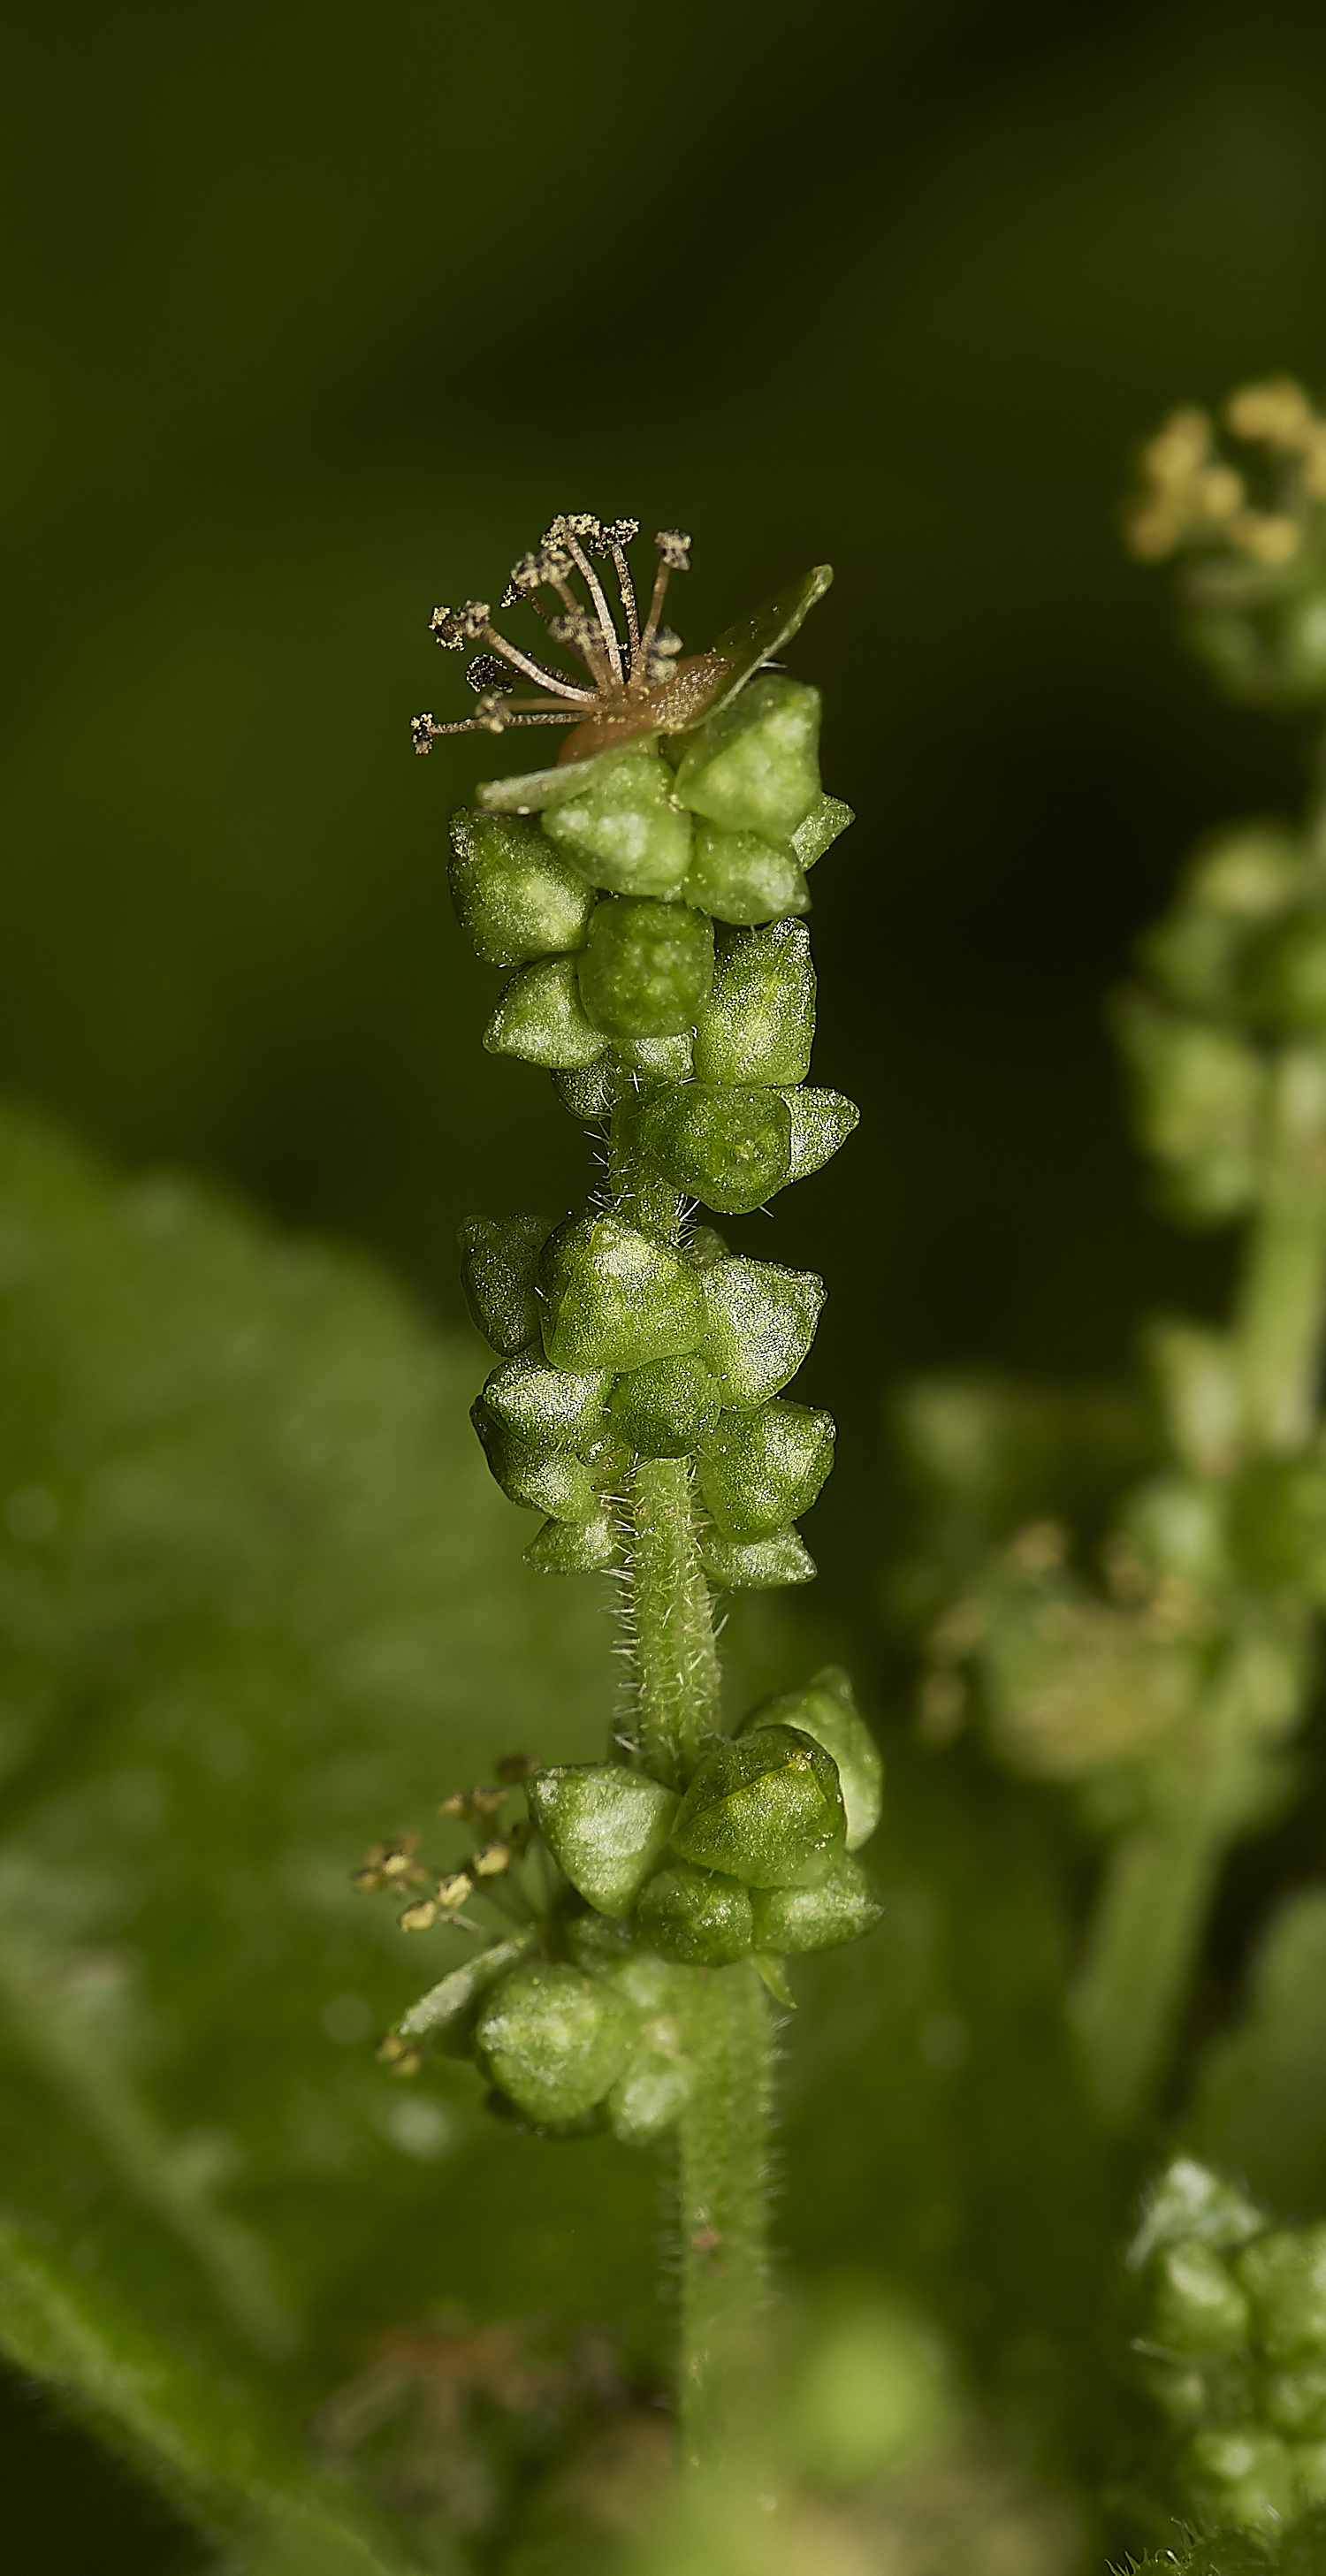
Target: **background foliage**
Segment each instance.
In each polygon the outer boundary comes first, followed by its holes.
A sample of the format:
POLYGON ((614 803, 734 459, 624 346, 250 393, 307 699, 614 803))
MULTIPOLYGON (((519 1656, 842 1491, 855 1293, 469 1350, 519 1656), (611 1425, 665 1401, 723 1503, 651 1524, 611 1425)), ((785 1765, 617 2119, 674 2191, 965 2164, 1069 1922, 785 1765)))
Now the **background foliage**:
MULTIPOLYGON (((29 15, 3 109, 11 266, 5 494, 11 602, 0 896, 0 1075, 130 1168, 184 1162, 292 1222, 382 1255, 444 1325, 457 1324, 453 1227, 476 1204, 561 1204, 581 1190, 581 1140, 551 1097, 476 1050, 491 980, 463 954, 444 890, 441 823, 475 769, 469 746, 410 761, 404 719, 445 694, 424 630, 434 598, 484 590, 557 509, 585 505, 693 528, 698 556, 678 617, 694 645, 805 560, 840 566, 812 651, 829 703, 826 775, 864 817, 815 885, 823 1073, 866 1106, 852 1151, 777 1216, 776 1255, 830 1277, 812 1394, 839 1415, 841 1464, 811 1533, 825 1574, 811 1604, 749 1621, 736 1645, 753 1690, 837 1651, 897 1694, 871 1605, 889 1534, 877 1398, 906 1371, 976 1359, 1056 1377, 1117 1371, 1146 1305, 1219 1303, 1226 1249, 1170 1233, 1141 1206, 1099 1002, 1193 837, 1215 819, 1297 800, 1295 736, 1218 706, 1172 650, 1163 595, 1122 562, 1112 517, 1129 447, 1171 401, 1282 367, 1322 379, 1326 39, 1308 7, 942 5, 709 12, 685 0, 662 21, 584 6, 469 21, 431 8, 29 15)), ((390 2011, 409 1966, 340 1899, 342 1858, 512 1738, 589 1747, 607 1701, 601 1624, 588 1601, 531 1590, 462 1418, 481 1363, 433 1337, 362 1267, 279 1250, 197 1197, 115 1191, 19 1124, 6 1137, 30 1375, 7 1429, 6 1492, 54 1496, 59 1530, 4 1541, 34 1641, 7 1720, 15 1774, 0 1814, 38 1880, 12 1900, 13 2149, 72 2124, 39 2189, 48 2260, 78 2261, 80 2193, 109 2195, 97 2296, 147 2298, 199 2337, 195 2367, 248 2373, 207 2208, 286 2248, 278 2297, 314 2321, 305 2405, 356 2366, 356 2336, 445 2295, 486 2316, 551 2302, 622 2320, 648 2374, 662 2337, 647 2278, 651 2175, 596 2146, 563 2163, 469 2131, 468 2093, 427 2153, 392 2134, 367 2057, 314 2020, 337 1995, 390 2011), (98 2019, 110 2086, 161 2123, 162 2204, 130 2205, 101 2112, 71 2102, 57 2043, 63 2013, 98 2019), (100 1963, 33 2037, 31 1944, 57 1935, 100 1963), (31 1285, 60 1248, 80 1253, 81 1304, 31 1285)), ((1011 2421, 1054 2421, 1089 2470, 1099 2285, 1135 2176, 1087 2123, 1060 2031, 1061 1946, 1083 1864, 1036 1804, 963 1751, 939 1767, 913 1748, 894 1695, 888 1927, 861 1961, 824 1966, 825 2018, 790 2063, 784 2239, 809 2280, 850 2262, 923 2298, 1011 2421)), ((1322 1940, 1309 1896, 1265 1959, 1257 2031, 1228 2039, 1204 2079, 1210 2147, 1228 2118, 1255 2187, 1312 2215, 1316 2155, 1246 2105, 1322 1940)), ((36 2452, 26 2406, 4 2437, 51 2547, 179 2551, 84 2453, 36 2452)), ((1319 1868, 1319 1800, 1233 1869, 1191 2038, 1224 2017, 1273 1894, 1319 1868)))

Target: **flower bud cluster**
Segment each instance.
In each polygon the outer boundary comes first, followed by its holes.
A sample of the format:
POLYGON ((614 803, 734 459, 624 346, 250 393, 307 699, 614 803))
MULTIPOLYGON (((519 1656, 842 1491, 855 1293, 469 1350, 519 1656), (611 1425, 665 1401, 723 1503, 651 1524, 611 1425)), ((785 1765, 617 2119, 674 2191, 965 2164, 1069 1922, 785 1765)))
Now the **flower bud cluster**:
POLYGON ((473 1411, 491 1470, 511 1499, 546 1516, 528 1558, 547 1572, 609 1568, 620 1546, 614 1505, 637 1459, 693 1458, 709 1577, 733 1589, 803 1581, 815 1571, 795 1524, 815 1499, 832 1463, 834 1428, 829 1416, 782 1395, 807 1353, 825 1291, 816 1277, 731 1255, 714 1230, 681 1221, 692 1201, 719 1215, 749 1212, 829 1159, 857 1122, 851 1102, 808 1084, 817 995, 806 930, 807 873, 852 816, 819 786, 817 691, 761 668, 689 733, 649 738, 481 791, 480 807, 454 818, 452 884, 458 914, 482 959, 515 968, 489 1023, 484 1044, 548 1069, 572 1112, 609 1129, 613 1197, 603 1212, 576 1219, 470 1220, 462 1234, 462 1275, 474 1320, 501 1358, 473 1411))
POLYGON ((1169 2460, 1187 2511, 1206 2523, 1279 2533, 1309 2509, 1326 2503, 1326 2226, 1275 2227, 1257 2207, 1202 2166, 1185 2157, 1172 2165, 1156 2187, 1128 2261, 1138 2279, 1138 2334, 1133 2342, 1145 2384, 1167 2420, 1169 2460))
MULTIPOLYGON (((493 2086, 494 2106, 536 2130, 569 2136, 607 2127, 623 2143, 648 2144, 673 2123, 690 2099, 701 1992, 685 1970, 728 1966, 752 1955, 774 1991, 788 2001, 780 1964, 785 1957, 849 1942, 872 1927, 881 1911, 856 1853, 878 1822, 882 1791, 881 1759, 841 1670, 827 1667, 807 1687, 761 1704, 732 1739, 716 1738, 679 1791, 622 1762, 549 1767, 528 1778, 530 1822, 502 1838, 511 1861, 523 1861, 532 1835, 537 1865, 520 1873, 516 1889, 527 1909, 527 1928, 472 1958, 420 2001, 383 2044, 384 2063, 403 2075, 419 2071, 427 2039, 472 2057, 493 2086), (534 1891, 551 1883, 554 1893, 535 1909, 534 1891)), ((477 1829, 486 1831, 495 1792, 467 1792, 477 1829)), ((469 1893, 484 1850, 459 1878, 469 1893)), ((358 1883, 376 1884, 367 1866, 358 1883)))
MULTIPOLYGON (((1326 1606, 1326 1448, 1315 1428, 1269 1421, 1240 1333, 1171 1321, 1152 1329, 1148 1348, 1155 1412, 1169 1462, 1118 1504, 1101 1552, 1102 1585, 1096 1588, 1070 1566, 1066 1531, 1038 1520, 989 1561, 966 1596, 949 1606, 932 1633, 921 1722, 936 1739, 956 1730, 967 1704, 969 1670, 977 1670, 995 1744, 1015 1768, 1064 1781, 1108 1781, 1110 1801, 1167 1792, 1196 1760, 1212 1686, 1235 1688, 1250 1741, 1269 1751, 1289 1733, 1304 1703, 1309 1612, 1326 1606)), ((1262 823, 1227 832, 1202 850, 1173 907, 1141 944, 1145 976, 1115 1006, 1142 1139, 1160 1168, 1171 1207, 1190 1224, 1226 1224, 1309 1204, 1326 1174, 1326 868, 1310 838, 1262 823)))
POLYGON ((1185 585, 1190 639, 1232 693, 1257 702, 1310 703, 1326 698, 1326 419, 1293 380, 1278 379, 1239 388, 1224 406, 1224 425, 1245 452, 1237 465, 1219 451, 1211 416, 1194 407, 1176 411, 1142 453, 1141 491, 1127 516, 1132 551, 1147 561, 1182 552, 1197 559, 1185 585))

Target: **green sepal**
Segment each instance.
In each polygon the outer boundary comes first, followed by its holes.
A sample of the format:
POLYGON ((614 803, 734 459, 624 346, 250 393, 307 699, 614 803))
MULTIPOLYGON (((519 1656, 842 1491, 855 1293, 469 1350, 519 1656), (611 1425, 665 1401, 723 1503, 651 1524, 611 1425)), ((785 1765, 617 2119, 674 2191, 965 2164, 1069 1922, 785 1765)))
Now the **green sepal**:
POLYGON ((479 2004, 494 1984, 528 1956, 538 1936, 533 1927, 477 1952, 433 1986, 402 2015, 395 2029, 405 2039, 433 2038, 443 2045, 468 2033, 479 2004))
POLYGON ((1318 2358, 1326 2344, 1326 2223, 1294 2229, 1274 2229, 1260 2236, 1236 2258, 1233 2269, 1252 2303, 1261 2349, 1272 2363, 1283 2364, 1318 2358))
POLYGON ((614 1375, 608 1369, 573 1372, 551 1368, 537 1348, 519 1353, 491 1373, 481 1393, 488 1411, 512 1433, 538 1445, 572 1446, 601 1433, 614 1375))
POLYGON ((690 1455, 699 1440, 716 1426, 722 1403, 722 1387, 702 1355, 694 1353, 654 1362, 618 1377, 609 1405, 613 1421, 639 1455, 654 1458, 690 1455))
POLYGON ((643 1889, 636 1914, 642 1940, 666 1957, 690 1966, 722 1966, 743 1957, 752 1945, 752 1908, 747 1888, 733 1877, 677 1859, 657 1871, 643 1889))
POLYGON ((859 1124, 861 1114, 856 1104, 833 1090, 802 1087, 786 1089, 782 1094, 791 1118, 791 1159, 789 1179, 797 1182, 825 1166, 859 1124))
POLYGON ((799 921, 781 920, 725 940, 717 949, 713 989, 696 1026, 693 1072, 703 1082, 774 1087, 800 1085, 808 1074, 815 1031, 816 981, 807 930, 799 921))
POLYGON ((621 1040, 618 1044, 615 1055, 623 1076, 641 1086, 657 1083, 675 1083, 691 1079, 694 1070, 692 1029, 688 1027, 669 1036, 621 1040))
POLYGON ((1326 1032, 1326 911, 1305 904, 1254 933, 1242 951, 1237 968, 1237 992, 1242 1008, 1254 1025, 1277 1034, 1317 1035, 1326 1032))
POLYGON ((731 1258, 730 1247, 720 1233, 711 1226, 691 1223, 684 1233, 680 1247, 685 1258, 694 1269, 703 1271, 731 1258))
POLYGON ((799 1369, 811 1346, 826 1292, 818 1276, 735 1256, 706 1268, 701 1279, 708 1333, 706 1349, 723 1385, 725 1404, 738 1407, 758 1404, 781 1390, 799 1369))
POLYGON ((721 1871, 751 1887, 786 1887, 812 1884, 845 1846, 846 1818, 835 1764, 820 1745, 797 1729, 785 1726, 765 1728, 746 1738, 721 1742, 702 1760, 683 1798, 670 1830, 673 1847, 695 1866, 721 1871))
MULTIPOLYGON (((606 1917, 588 1908, 584 1913, 572 1913, 567 1916, 564 1927, 567 1949, 574 1964, 590 1972, 599 1973, 635 1965, 643 1955, 636 1949, 633 1923, 627 1919, 606 1917)), ((659 1962, 654 1962, 662 1974, 668 1973, 659 1962)))
POLYGON ((671 1087, 647 1098, 639 1123, 637 1146, 648 1162, 679 1190, 721 1213, 748 1213, 760 1207, 791 1178, 792 1121, 786 1101, 772 1089, 695 1082, 671 1087))
POLYGON ((531 1439, 513 1431, 492 1412, 481 1394, 471 1409, 471 1418, 495 1480, 511 1502, 544 1512, 559 1521, 586 1522, 601 1512, 600 1496, 583 1461, 572 1450, 531 1439))
POLYGON ((620 894, 666 898, 679 894, 691 859, 691 818, 673 797, 673 774, 652 745, 602 753, 594 761, 592 775, 570 796, 547 804, 541 829, 563 857, 589 884, 620 894))
POLYGON ((829 1413, 788 1402, 774 1401, 754 1411, 728 1411, 700 1447, 698 1477, 704 1500, 722 1537, 740 1542, 769 1537, 805 1512, 816 1499, 833 1464, 835 1426, 829 1413))
POLYGON ((573 1117, 590 1124, 605 1122, 612 1116, 621 1088, 621 1069, 615 1051, 606 1050, 587 1066, 552 1070, 552 1086, 563 1105, 573 1117))
POLYGON ((720 709, 731 703, 762 664, 773 660, 794 637, 812 607, 825 595, 834 578, 831 565, 816 565, 787 588, 722 634, 703 658, 724 673, 723 694, 715 702, 720 709))
POLYGON ((687 2106, 692 2090, 692 2076, 685 2062, 656 2048, 643 2048, 632 2057, 606 2097, 604 2106, 609 2130, 617 2142, 638 2147, 653 2144, 673 2126, 687 2106))
POLYGON ((700 1279, 680 1255, 614 1217, 608 1215, 567 1222, 548 1237, 540 1257, 544 1346, 552 1365, 576 1371, 598 1366, 623 1371, 701 1348, 706 1336, 706 1303, 700 1279))
POLYGON ((573 951, 583 943, 594 901, 593 891, 558 854, 536 822, 463 810, 452 817, 450 828, 453 850, 449 874, 455 913, 483 962, 509 968, 557 952, 573 951))
POLYGON ((681 803, 727 831, 756 833, 770 843, 783 844, 808 816, 821 793, 817 756, 821 703, 818 691, 783 674, 764 672, 755 676, 739 694, 718 708, 695 733, 688 735, 674 790, 681 803))
POLYGON ((758 1948, 752 1954, 754 1965, 762 1983, 776 2002, 787 2009, 795 2009, 795 2000, 782 1959, 777 1954, 758 1948))
POLYGON ((606 1051, 606 1037, 588 1018, 582 1004, 575 957, 550 958, 520 969, 507 984, 482 1036, 486 1051, 511 1055, 523 1061, 549 1069, 575 1068, 589 1064, 606 1051))
POLYGON ((539 1572, 569 1575, 604 1571, 616 1564, 618 1556, 617 1536, 611 1514, 600 1509, 593 1517, 577 1523, 549 1518, 523 1553, 524 1562, 539 1572))
POLYGON ((702 819, 697 824, 690 864, 682 892, 688 906, 730 925, 766 924, 784 915, 803 912, 810 908, 810 892, 802 869, 788 847, 781 847, 752 832, 732 832, 702 819))
POLYGON ((472 1320, 489 1345, 504 1357, 513 1357, 539 1340, 540 1321, 535 1292, 539 1255, 553 1228, 553 1219, 535 1215, 518 1215, 501 1219, 470 1217, 459 1228, 461 1283, 472 1320))
POLYGON ((851 1853, 843 1853, 814 1886, 755 1889, 751 1895, 757 1948, 787 1956, 844 1944, 870 1932, 882 1917, 884 1909, 872 1889, 861 1864, 851 1853))
POLYGON ((841 800, 822 793, 816 803, 792 835, 789 846, 800 867, 806 871, 812 868, 834 842, 855 820, 854 810, 841 800))
POLYGON ((743 1722, 738 1734, 743 1737, 769 1725, 789 1725, 811 1736, 831 1756, 837 1768, 847 1822, 846 1845, 849 1854, 860 1848, 877 1828, 882 1807, 883 1761, 877 1744, 856 1706, 850 1678, 840 1666, 826 1666, 802 1689, 777 1694, 759 1705, 743 1722))
POLYGON ((491 1992, 479 2016, 475 2034, 475 2054, 499 2091, 534 2123, 555 2124, 577 2120, 603 2100, 624 2065, 634 2034, 632 2014, 609 1982, 564 1963, 544 1961, 518 1968, 491 1992))
POLYGON ((616 1040, 662 1038, 690 1031, 709 993, 713 978, 713 924, 684 904, 611 896, 595 905, 587 942, 576 962, 580 1000, 588 1025, 616 1040))
POLYGON ((596 1911, 611 1916, 622 1916, 633 1908, 644 1882, 667 1850, 670 1825, 678 1805, 677 1794, 648 1776, 619 1764, 557 1766, 541 1771, 529 1783, 530 1812, 564 1876, 596 1911))
POLYGON ((762 1590, 808 1582, 816 1578, 816 1565, 795 1527, 790 1527, 759 1540, 744 1543, 726 1540, 715 1529, 699 1533, 698 1548, 704 1569, 716 1587, 728 1590, 762 1590))

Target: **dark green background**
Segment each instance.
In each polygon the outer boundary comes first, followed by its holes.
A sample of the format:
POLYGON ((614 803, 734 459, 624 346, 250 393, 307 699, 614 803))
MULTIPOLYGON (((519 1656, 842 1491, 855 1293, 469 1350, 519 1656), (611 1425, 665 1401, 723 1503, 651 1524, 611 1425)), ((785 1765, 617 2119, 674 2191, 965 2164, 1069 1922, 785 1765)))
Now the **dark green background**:
POLYGON ((463 955, 445 894, 444 817, 492 752, 484 740, 410 759, 407 716, 460 710, 460 671, 426 640, 435 598, 489 594, 555 509, 589 507, 695 532, 676 622, 694 646, 810 559, 834 559, 839 581, 795 652, 828 693, 825 779, 862 817, 814 881, 823 1002, 817 1071, 862 1100, 862 1133, 829 1173, 737 1231, 831 1279, 812 1390, 842 1417, 841 1470, 812 1531, 840 1606, 871 1572, 878 1386, 906 1368, 983 1356, 1050 1373, 1114 1367, 1148 1303, 1217 1293, 1224 1252, 1174 1237, 1142 1211, 1099 1001, 1195 833, 1224 815, 1293 801, 1300 755, 1292 734, 1217 707, 1172 649, 1164 584, 1121 558, 1114 516, 1130 448, 1166 406, 1274 368, 1326 376, 1326 25, 1315 6, 979 5, 609 8, 244 5, 226 10, 31 10, 10 40, 2 150, 10 318, 2 416, 8 601, 0 897, 0 1075, 132 1162, 179 1158, 238 1184, 293 1221, 374 1245, 454 1316, 453 1227, 472 1205, 569 1204, 583 1190, 583 1142, 540 1078, 478 1052, 492 979, 463 955))

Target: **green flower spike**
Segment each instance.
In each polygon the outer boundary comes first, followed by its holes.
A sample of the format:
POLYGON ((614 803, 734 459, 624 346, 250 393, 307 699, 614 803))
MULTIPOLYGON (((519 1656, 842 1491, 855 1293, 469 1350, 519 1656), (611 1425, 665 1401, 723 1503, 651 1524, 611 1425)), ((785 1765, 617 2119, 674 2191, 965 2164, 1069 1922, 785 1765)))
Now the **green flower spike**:
POLYGON ((603 1187, 582 1213, 471 1219, 462 1231, 462 1278, 473 1319, 497 1357, 472 1416, 494 1475, 513 1501, 546 1515, 526 1559, 540 1573, 612 1572, 620 1589, 631 1693, 605 1761, 540 1768, 516 1756, 498 1765, 500 1784, 444 1800, 446 1822, 473 1827, 474 1854, 427 1865, 412 1842, 375 1848, 357 1883, 408 1895, 403 1921, 420 1937, 484 1928, 488 1944, 438 1980, 383 2044, 388 2072, 418 2076, 431 2046, 474 2058, 502 2115, 549 2136, 605 2132, 637 2147, 677 2131, 682 2275, 682 2434, 687 2461, 706 2460, 765 2292, 766 2130, 770 2088, 769 1998, 792 2003, 783 1960, 869 1931, 881 1910, 855 1854, 879 1815, 880 1758, 835 1669, 751 1713, 737 1737, 722 1728, 712 1589, 804 1583, 815 1570, 795 1522, 813 1504, 833 1459, 831 1418, 783 1393, 809 1354, 825 1292, 818 1277, 735 1254, 695 1212, 744 1213, 823 1165, 851 1133, 857 1111, 835 1091, 807 1087, 816 1023, 806 877, 853 818, 819 783, 817 691, 771 667, 831 578, 820 566, 697 655, 662 620, 671 579, 687 567, 689 539, 663 530, 649 603, 637 601, 627 554, 637 523, 561 517, 512 573, 503 608, 537 607, 542 633, 512 643, 477 600, 433 615, 439 645, 479 648, 468 674, 479 700, 470 718, 414 724, 420 752, 442 735, 560 722, 570 733, 555 766, 483 784, 452 826, 454 905, 480 959, 507 972, 483 1044, 547 1070, 566 1109, 602 1132, 603 1187), (498 1821, 518 1783, 527 1785, 529 1820, 498 1821))

